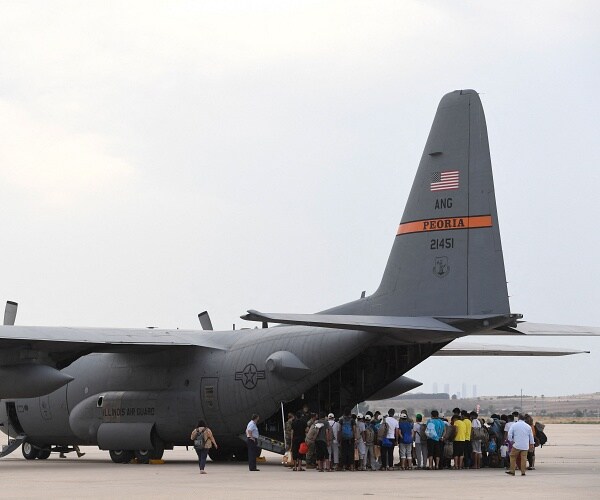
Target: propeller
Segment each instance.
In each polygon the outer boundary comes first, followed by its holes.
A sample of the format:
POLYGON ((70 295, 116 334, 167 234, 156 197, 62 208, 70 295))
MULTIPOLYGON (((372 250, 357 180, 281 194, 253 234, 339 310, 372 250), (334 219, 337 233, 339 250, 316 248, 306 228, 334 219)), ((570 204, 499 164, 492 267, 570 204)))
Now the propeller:
POLYGON ((11 301, 7 301, 5 306, 4 323, 2 323, 6 326, 14 326, 15 321, 18 307, 18 303, 11 301))
POLYGON ((204 312, 198 314, 198 318, 202 327, 203 330, 213 330, 213 328, 211 320, 208 312, 204 310, 204 312))

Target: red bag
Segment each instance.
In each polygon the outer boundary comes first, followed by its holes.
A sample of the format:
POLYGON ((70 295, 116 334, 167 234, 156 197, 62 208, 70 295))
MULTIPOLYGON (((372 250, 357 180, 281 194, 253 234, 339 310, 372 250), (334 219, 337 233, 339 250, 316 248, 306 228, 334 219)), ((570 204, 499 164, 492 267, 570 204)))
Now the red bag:
POLYGON ((309 449, 308 444, 307 446, 306 442, 302 442, 299 447, 299 453, 303 455, 307 454, 309 449))

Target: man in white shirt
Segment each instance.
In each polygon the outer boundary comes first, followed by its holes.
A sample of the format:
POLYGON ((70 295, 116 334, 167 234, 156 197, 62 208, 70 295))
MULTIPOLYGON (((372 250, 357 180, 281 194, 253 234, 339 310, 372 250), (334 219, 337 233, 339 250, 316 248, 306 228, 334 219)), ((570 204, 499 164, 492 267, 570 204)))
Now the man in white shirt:
POLYGON ((394 417, 395 411, 393 408, 388 411, 388 416, 384 418, 384 422, 382 425, 387 424, 387 433, 381 444, 381 452, 382 468, 379 470, 393 470, 393 454, 398 433, 399 423, 394 417))
POLYGON ((469 416, 472 423, 472 429, 471 446, 472 452, 471 465, 470 469, 478 469, 481 467, 482 451, 482 446, 481 433, 482 425, 478 418, 478 412, 472 411, 469 416))
POLYGON ((531 428, 523 419, 522 415, 519 415, 519 419, 511 426, 508 432, 508 440, 513 443, 512 449, 510 453, 510 470, 505 472, 510 475, 514 476, 517 457, 518 455, 520 458, 521 475, 524 476, 526 468, 527 454, 528 450, 532 450, 534 447, 534 438, 531 428))
POLYGON ((253 414, 250 421, 247 426, 246 431, 247 442, 248 450, 248 455, 249 471, 258 471, 256 464, 256 459, 259 454, 257 440, 258 442, 259 433, 257 425, 259 418, 259 414, 253 414))

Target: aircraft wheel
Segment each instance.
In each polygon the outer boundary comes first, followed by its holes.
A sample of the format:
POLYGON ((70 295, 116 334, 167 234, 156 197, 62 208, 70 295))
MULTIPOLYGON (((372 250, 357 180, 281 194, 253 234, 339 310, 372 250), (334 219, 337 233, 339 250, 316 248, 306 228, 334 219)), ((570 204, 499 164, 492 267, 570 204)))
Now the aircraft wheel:
POLYGON ((150 460, 152 457, 152 451, 154 450, 135 450, 135 457, 138 462, 139 463, 144 464, 148 464, 150 460))
MULTIPOLYGON (((244 462, 248 460, 248 448, 246 447, 239 447, 241 448, 236 448, 234 451, 234 461, 240 462, 244 462)), ((259 457, 260 455, 260 450, 259 452, 259 457)))
POLYGON ((50 456, 51 452, 50 448, 43 448, 39 450, 37 459, 43 460, 48 459, 50 456))
POLYGON ((148 450, 149 456, 151 460, 160 460, 164 453, 165 446, 163 441, 155 435, 152 440, 153 448, 152 450, 148 450))
POLYGON ((110 450, 109 453, 111 460, 115 463, 129 463, 132 459, 134 455, 132 451, 124 450, 110 450))
POLYGON ((40 450, 32 445, 30 442, 26 441, 22 444, 22 453, 25 459, 29 460, 33 460, 37 458, 38 458, 39 452, 40 450))

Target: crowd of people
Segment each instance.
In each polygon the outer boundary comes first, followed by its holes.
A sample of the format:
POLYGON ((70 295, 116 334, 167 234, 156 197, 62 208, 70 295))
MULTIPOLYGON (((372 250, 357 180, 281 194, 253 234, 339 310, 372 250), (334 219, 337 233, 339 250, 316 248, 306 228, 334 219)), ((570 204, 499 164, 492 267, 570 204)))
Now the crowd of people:
POLYGON ((390 409, 384 416, 379 411, 353 414, 348 408, 339 418, 332 414, 310 412, 307 407, 295 414, 289 413, 285 428, 285 437, 287 452, 283 461, 294 471, 303 471, 309 467, 321 472, 344 471, 384 471, 422 469, 432 470, 449 469, 479 469, 483 467, 505 468, 507 473, 514 475, 517 466, 525 476, 526 470, 535 470, 535 448, 546 443, 543 424, 535 423, 530 415, 517 412, 507 415, 492 415, 488 418, 480 418, 476 412, 455 408, 450 418, 440 416, 437 410, 432 410, 427 420, 422 414, 410 415, 404 409, 397 415, 394 409, 390 409))

